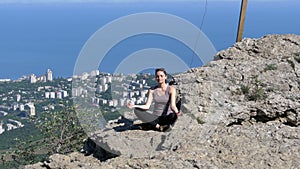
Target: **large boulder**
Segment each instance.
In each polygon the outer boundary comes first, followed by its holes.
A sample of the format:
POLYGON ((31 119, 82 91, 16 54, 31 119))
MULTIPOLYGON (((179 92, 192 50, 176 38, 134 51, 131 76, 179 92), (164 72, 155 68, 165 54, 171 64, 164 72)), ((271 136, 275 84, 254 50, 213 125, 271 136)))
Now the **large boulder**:
POLYGON ((300 164, 300 55, 300 35, 268 35, 258 39, 245 39, 228 49, 216 54, 214 60, 202 67, 188 70, 175 76, 182 96, 182 108, 184 113, 175 124, 171 131, 165 132, 133 130, 128 130, 120 132, 110 129, 100 130, 92 134, 91 138, 98 144, 102 152, 109 152, 118 156, 99 163, 99 167, 108 168, 298 168, 300 164))

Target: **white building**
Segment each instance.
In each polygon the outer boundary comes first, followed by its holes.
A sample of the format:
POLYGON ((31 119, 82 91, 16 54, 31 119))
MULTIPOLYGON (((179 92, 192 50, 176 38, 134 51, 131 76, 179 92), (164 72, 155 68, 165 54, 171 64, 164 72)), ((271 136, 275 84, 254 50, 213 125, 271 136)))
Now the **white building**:
POLYGON ((19 108, 19 105, 17 103, 13 103, 12 106, 12 110, 15 111, 19 108))
POLYGON ((108 80, 104 77, 103 76, 100 80, 100 84, 103 85, 105 85, 107 81, 108 80))
POLYGON ((91 103, 99 105, 100 101, 100 99, 96 97, 91 97, 91 103))
POLYGON ((50 98, 53 98, 54 99, 56 95, 56 93, 54 92, 50 92, 50 98))
POLYGON ((111 76, 107 76, 107 83, 112 83, 112 77, 111 76))
POLYGON ((98 85, 96 89, 96 92, 99 93, 103 91, 103 89, 102 85, 98 85))
POLYGON ((9 131, 17 128, 17 126, 13 125, 8 123, 7 126, 7 131, 9 131))
POLYGON ((62 99, 62 92, 58 91, 56 92, 55 92, 57 100, 58 99, 62 99))
POLYGON ((82 97, 86 97, 85 96, 88 92, 88 91, 80 87, 76 88, 72 88, 72 96, 75 97, 80 97, 78 96, 82 97))
POLYGON ((88 79, 89 75, 87 72, 83 72, 85 73, 82 73, 81 78, 81 80, 85 80, 88 79))
POLYGON ((95 98, 95 99, 94 103, 98 105, 99 105, 100 101, 100 99, 99 98, 95 98))
POLYGON ((102 87, 103 91, 109 90, 108 89, 108 84, 103 84, 102 87))
POLYGON ((44 86, 44 89, 47 90, 53 88, 52 86, 44 86))
POLYGON ((6 131, 5 130, 3 127, 3 123, 1 121, 0 126, 0 134, 1 134, 6 131))
POLYGON ((55 108, 55 106, 53 105, 49 105, 48 108, 54 110, 55 108))
POLYGON ((28 109, 29 113, 28 111, 29 116, 35 116, 36 115, 35 108, 34 104, 32 103, 28 103, 24 106, 28 109))
POLYGON ((72 96, 75 97, 79 96, 81 91, 80 92, 80 88, 72 88, 72 96))
POLYGON ((68 96, 68 92, 64 90, 61 90, 62 96, 64 98, 68 96))
POLYGON ((39 86, 37 89, 38 92, 42 91, 44 88, 45 87, 39 86))
POLYGON ((52 81, 53 79, 53 77, 52 72, 49 68, 46 73, 46 80, 48 81, 52 81))
POLYGON ((137 99, 136 102, 136 104, 141 104, 143 101, 141 99, 137 99))
POLYGON ((127 91, 123 91, 122 93, 122 97, 125 98, 129 97, 128 96, 128 92, 127 91))
POLYGON ((114 104, 113 100, 109 100, 108 102, 108 106, 114 106, 114 104))
POLYGON ((47 79, 46 75, 41 75, 43 76, 37 77, 37 81, 44 82, 48 81, 47 80, 47 79))
POLYGON ((90 76, 96 76, 100 74, 99 70, 94 70, 90 72, 90 76))
POLYGON ((132 98, 135 94, 136 93, 132 91, 129 93, 129 97, 132 98))
POLYGON ((16 80, 14 81, 17 82, 18 82, 28 79, 26 75, 23 75, 23 76, 16 80))
POLYGON ((24 111, 25 109, 25 107, 22 103, 21 105, 20 103, 19 108, 20 111, 24 111))
POLYGON ((12 80, 10 79, 0 79, 0 82, 10 82, 12 80))
POLYGON ((142 89, 143 88, 143 84, 139 84, 139 88, 142 89))
POLYGON ((118 106, 118 100, 116 99, 111 100, 113 101, 113 106, 116 107, 118 106))
POLYGON ((24 125, 20 122, 15 120, 9 119, 8 119, 7 123, 8 121, 7 126, 7 131, 19 128, 24 127, 24 125))
POLYGON ((122 82, 123 81, 123 77, 113 77, 114 82, 115 81, 122 82))
POLYGON ((99 102, 100 107, 101 105, 105 105, 109 102, 105 99, 100 99, 99 102))
POLYGON ((88 90, 84 89, 83 91, 82 89, 81 97, 86 97, 88 93, 88 90))
POLYGON ((31 116, 35 116, 36 114, 35 110, 35 106, 31 106, 29 112, 30 117, 31 116))
POLYGON ((2 105, 0 105, 0 108, 4 110, 9 111, 11 107, 2 105))
POLYGON ((36 83, 37 81, 36 76, 33 74, 31 74, 29 78, 31 84, 32 83, 36 83))
POLYGON ((135 103, 135 105, 137 100, 134 96, 134 98, 131 98, 130 101, 131 102, 135 103))
POLYGON ((148 90, 142 90, 141 93, 141 97, 146 97, 148 93, 148 90))
POLYGON ((24 127, 24 125, 20 122, 16 120, 10 119, 8 119, 8 123, 9 123, 19 128, 22 127, 24 127))
POLYGON ((15 97, 15 101, 18 102, 21 100, 21 95, 19 94, 18 93, 15 97))
POLYGON ((0 111, 0 117, 5 116, 8 114, 8 113, 4 111, 0 111))
POLYGON ((126 100, 125 98, 122 98, 119 100, 120 106, 125 106, 126 100))
POLYGON ((45 92, 45 98, 50 98, 50 92, 45 92))

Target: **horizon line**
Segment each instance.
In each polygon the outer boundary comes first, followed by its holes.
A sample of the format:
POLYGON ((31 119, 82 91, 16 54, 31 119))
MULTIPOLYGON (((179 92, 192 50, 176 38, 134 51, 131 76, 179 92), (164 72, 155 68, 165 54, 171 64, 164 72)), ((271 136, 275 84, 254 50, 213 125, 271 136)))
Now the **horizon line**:
MULTIPOLYGON (((127 3, 146 2, 200 2, 211 1, 230 2, 238 2, 243 0, 2 0, 1 2, 0 0, 0 4, 50 4, 54 3, 67 4, 86 3, 84 4, 93 3, 101 3, 108 4, 123 3, 127 3)), ((267 1, 271 2, 278 1, 284 1, 282 0, 254 0, 252 1, 259 2, 265 2, 267 1)), ((294 0, 285 0, 285 2, 292 1, 296 1, 294 0)))

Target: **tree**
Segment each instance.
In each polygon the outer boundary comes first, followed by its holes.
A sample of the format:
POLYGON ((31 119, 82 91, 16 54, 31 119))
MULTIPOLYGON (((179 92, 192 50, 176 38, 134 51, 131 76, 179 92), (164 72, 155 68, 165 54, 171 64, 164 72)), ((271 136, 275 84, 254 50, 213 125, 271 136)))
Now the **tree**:
POLYGON ((41 119, 43 122, 38 125, 38 127, 44 134, 46 139, 44 141, 45 145, 49 148, 49 154, 56 153, 60 153, 65 154, 79 149, 82 145, 83 141, 87 136, 81 126, 77 118, 74 106, 62 104, 63 108, 62 111, 50 113, 45 115, 40 116, 44 119, 41 119))
POLYGON ((44 113, 38 118, 33 118, 32 121, 36 124, 37 128, 41 130, 42 134, 42 138, 37 140, 33 139, 26 141, 19 140, 18 149, 11 153, 11 158, 19 165, 23 165, 35 163, 39 161, 44 160, 51 155, 55 153, 65 154, 81 149, 83 145, 83 140, 87 138, 87 136, 84 131, 80 125, 76 115, 74 106, 69 105, 68 102, 64 103, 61 102, 62 110, 60 111, 44 113))

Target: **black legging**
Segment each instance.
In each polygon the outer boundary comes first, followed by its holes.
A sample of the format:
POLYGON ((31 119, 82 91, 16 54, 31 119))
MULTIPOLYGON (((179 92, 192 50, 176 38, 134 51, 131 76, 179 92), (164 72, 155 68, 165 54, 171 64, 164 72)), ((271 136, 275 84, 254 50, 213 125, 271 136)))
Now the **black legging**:
POLYGON ((142 122, 151 124, 151 125, 155 126, 156 124, 163 125, 173 125, 177 119, 177 117, 176 113, 171 113, 167 115, 158 116, 153 114, 149 111, 143 110, 145 109, 135 108, 134 111, 135 114, 142 122))
POLYGON ((163 125, 173 125, 177 119, 177 117, 176 113, 173 112, 169 114, 164 116, 165 115, 159 116, 159 117, 156 122, 156 124, 163 125))

